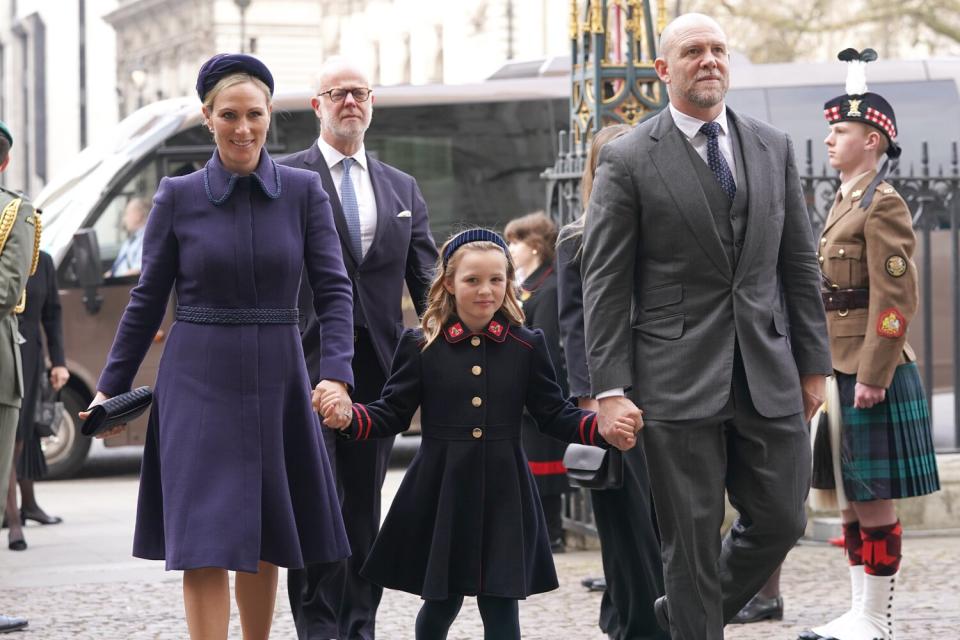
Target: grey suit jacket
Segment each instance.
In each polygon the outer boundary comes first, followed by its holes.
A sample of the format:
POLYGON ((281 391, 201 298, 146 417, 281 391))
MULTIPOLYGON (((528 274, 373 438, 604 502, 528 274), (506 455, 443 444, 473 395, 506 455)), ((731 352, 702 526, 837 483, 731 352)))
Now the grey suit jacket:
POLYGON ((663 420, 697 419, 717 414, 727 402, 731 387, 735 347, 738 342, 753 403, 763 417, 782 417, 803 411, 799 375, 832 372, 814 243, 800 185, 792 145, 786 134, 754 119, 736 115, 728 108, 728 116, 738 130, 745 166, 737 168, 741 188, 748 188, 749 206, 744 244, 737 265, 730 265, 685 145, 689 144, 666 109, 605 146, 601 152, 587 216, 582 265, 589 370, 594 394, 623 386, 648 418, 663 420))

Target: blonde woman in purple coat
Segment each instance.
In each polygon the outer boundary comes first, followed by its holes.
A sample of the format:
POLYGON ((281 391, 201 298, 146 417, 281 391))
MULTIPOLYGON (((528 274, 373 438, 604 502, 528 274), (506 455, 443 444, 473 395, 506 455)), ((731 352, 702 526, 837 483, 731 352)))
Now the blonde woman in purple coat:
POLYGON ((197 84, 205 121, 218 147, 202 171, 160 182, 145 233, 141 276, 121 322, 93 404, 127 391, 162 318, 172 289, 176 291, 177 319, 170 332, 157 377, 142 468, 134 547, 135 557, 165 560, 167 570, 183 570, 184 603, 190 638, 226 640, 230 607, 228 570, 236 571, 236 597, 245 640, 268 638, 275 604, 278 568, 341 560, 350 553, 317 417, 310 404, 310 389, 298 329, 297 301, 301 272, 310 281, 324 338, 319 388, 339 396, 335 411, 348 409, 347 387, 352 384, 352 297, 328 200, 315 173, 277 165, 263 148, 271 117, 272 76, 264 64, 252 56, 219 54, 202 66, 197 84))

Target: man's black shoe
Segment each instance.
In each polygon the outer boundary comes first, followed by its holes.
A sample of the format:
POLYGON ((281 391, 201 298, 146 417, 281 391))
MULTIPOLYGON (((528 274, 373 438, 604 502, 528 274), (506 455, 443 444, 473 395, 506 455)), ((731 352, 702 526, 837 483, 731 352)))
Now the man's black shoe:
POLYGON ((0 614, 0 633, 6 633, 19 630, 27 627, 28 623, 26 619, 7 616, 0 614))
POLYGON ((605 577, 588 577, 581 580, 581 585, 592 592, 601 592, 606 590, 607 586, 605 577))
POLYGON ((757 622, 765 620, 782 620, 783 616, 783 599, 779 596, 772 598, 764 598, 757 594, 730 620, 730 624, 745 624, 757 622))
POLYGON ((665 632, 670 630, 668 605, 666 596, 661 596, 654 601, 654 611, 656 620, 658 624, 665 632))

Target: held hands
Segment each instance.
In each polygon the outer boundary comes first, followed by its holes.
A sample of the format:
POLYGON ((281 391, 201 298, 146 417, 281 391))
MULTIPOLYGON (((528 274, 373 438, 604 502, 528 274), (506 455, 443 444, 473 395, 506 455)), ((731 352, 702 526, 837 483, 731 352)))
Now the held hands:
POLYGON ((597 413, 599 412, 599 404, 597 400, 593 398, 589 397, 581 397, 577 399, 577 404, 579 408, 597 413))
MULTIPOLYGON (((86 411, 79 412, 78 416, 82 420, 86 420, 90 414, 90 409, 105 402, 111 398, 99 390, 86 411)), ((122 433, 126 428, 126 424, 118 425, 108 430, 94 436, 99 439, 104 439, 122 433)))
POLYGON ((806 374, 801 376, 801 382, 804 416, 804 421, 809 422, 817 410, 824 402, 826 390, 825 388, 826 380, 825 376, 818 374, 806 374))
POLYGON ((855 390, 854 407, 860 409, 869 409, 879 403, 884 401, 886 393, 886 389, 882 387, 878 387, 857 382, 855 386, 855 390))
POLYGON ((598 422, 601 436, 613 446, 623 451, 628 450, 636 445, 636 435, 643 426, 642 412, 634 403, 624 396, 611 396, 599 400, 598 422))
POLYGON ((351 424, 352 410, 352 403, 348 394, 346 384, 338 381, 328 380, 322 380, 315 388, 312 395, 312 404, 316 411, 321 414, 325 426, 340 430, 347 428, 351 424))
POLYGON ((54 391, 59 391, 66 383, 70 377, 69 370, 63 366, 53 366, 50 371, 50 384, 54 391))

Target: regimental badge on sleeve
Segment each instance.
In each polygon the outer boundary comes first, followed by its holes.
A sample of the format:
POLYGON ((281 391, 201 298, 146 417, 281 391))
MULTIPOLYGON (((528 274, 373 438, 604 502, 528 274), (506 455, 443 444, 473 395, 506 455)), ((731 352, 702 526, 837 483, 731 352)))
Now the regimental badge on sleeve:
POLYGON ((894 339, 903 336, 906 330, 906 321, 903 315, 895 308, 891 307, 881 312, 878 319, 877 326, 877 332, 879 336, 894 339))
POLYGON ((903 256, 894 254, 888 257, 885 263, 885 268, 888 274, 894 278, 898 278, 904 275, 907 270, 907 264, 906 260, 903 256))

